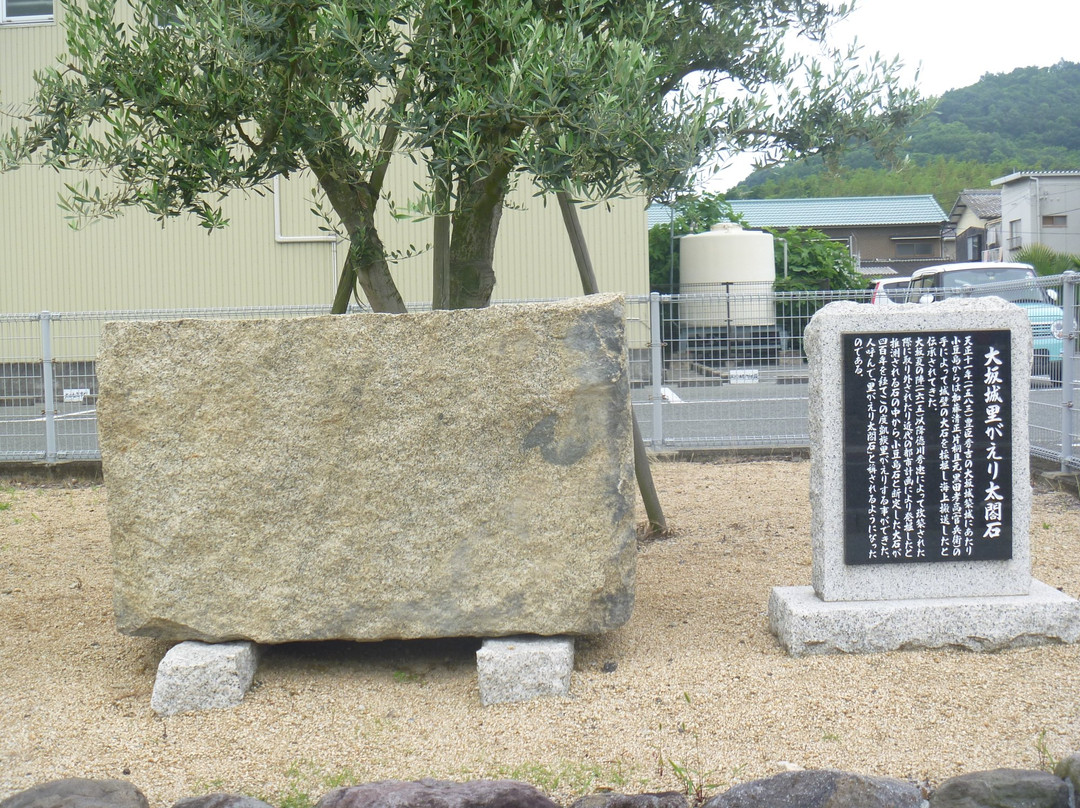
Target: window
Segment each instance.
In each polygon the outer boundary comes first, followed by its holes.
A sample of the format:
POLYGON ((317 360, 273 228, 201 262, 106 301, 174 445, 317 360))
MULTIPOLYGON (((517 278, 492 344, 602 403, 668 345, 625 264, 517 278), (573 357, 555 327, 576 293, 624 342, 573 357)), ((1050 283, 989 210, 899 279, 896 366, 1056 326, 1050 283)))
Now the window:
POLYGON ((1022 246, 1021 225, 1020 220, 1013 220, 1009 222, 1009 230, 1008 247, 1011 249, 1018 249, 1022 246))
POLYGON ((1042 217, 1042 225, 1045 227, 1067 227, 1067 216, 1063 215, 1046 215, 1042 217))
POLYGON ((902 241, 896 243, 896 257, 903 257, 931 256, 935 255, 934 242, 930 241, 902 241))
MULTIPOLYGON (((919 291, 936 288, 941 281, 941 273, 932 273, 920 277, 913 280, 911 284, 912 289, 919 291)), ((918 299, 918 295, 911 298, 913 301, 918 299)))
POLYGON ((53 0, 0 0, 0 24, 21 23, 31 23, 52 22, 54 18, 53 0))
POLYGON ((965 240, 966 252, 964 257, 968 261, 980 261, 983 250, 982 235, 980 234, 969 235, 965 240))

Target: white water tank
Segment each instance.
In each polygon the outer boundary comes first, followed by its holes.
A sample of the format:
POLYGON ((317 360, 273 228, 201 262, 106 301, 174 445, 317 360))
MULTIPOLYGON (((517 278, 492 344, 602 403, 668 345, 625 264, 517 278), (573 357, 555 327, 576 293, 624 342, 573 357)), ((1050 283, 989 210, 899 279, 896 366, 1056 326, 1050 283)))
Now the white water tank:
POLYGON ((727 325, 765 325, 775 323, 773 287, 775 280, 775 261, 772 235, 762 231, 744 230, 738 223, 722 222, 715 225, 706 233, 683 236, 680 241, 680 294, 684 296, 681 306, 681 317, 687 325, 715 326, 718 315, 716 302, 692 300, 692 296, 700 294, 732 296, 732 302, 739 301, 733 313, 731 305, 724 305, 722 319, 727 320, 727 325))

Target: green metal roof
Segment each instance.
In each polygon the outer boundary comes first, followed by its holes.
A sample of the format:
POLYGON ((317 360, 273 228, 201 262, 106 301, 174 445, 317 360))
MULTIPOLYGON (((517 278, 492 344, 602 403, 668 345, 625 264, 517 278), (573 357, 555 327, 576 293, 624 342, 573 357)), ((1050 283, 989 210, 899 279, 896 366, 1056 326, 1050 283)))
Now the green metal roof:
MULTIPOLYGON (((744 216, 749 227, 820 227, 925 224, 941 224, 948 220, 947 215, 931 194, 912 196, 893 196, 744 200, 729 200, 733 209, 744 216)), ((648 207, 648 227, 669 221, 671 209, 666 205, 655 203, 648 207)))
POLYGON ((659 224, 668 224, 673 216, 673 212, 672 208, 661 203, 651 203, 647 209, 647 220, 649 229, 659 224))
POLYGON ((744 217, 750 227, 818 227, 926 224, 944 223, 949 218, 932 195, 912 196, 839 197, 835 198, 729 200, 733 209, 744 217))

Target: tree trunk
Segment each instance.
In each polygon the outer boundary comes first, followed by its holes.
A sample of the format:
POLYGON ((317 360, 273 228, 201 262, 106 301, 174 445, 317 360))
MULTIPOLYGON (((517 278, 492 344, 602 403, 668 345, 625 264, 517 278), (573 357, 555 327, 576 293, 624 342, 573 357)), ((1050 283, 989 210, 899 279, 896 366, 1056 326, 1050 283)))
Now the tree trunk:
POLYGON ((390 273, 381 242, 372 222, 367 228, 354 226, 346 228, 349 238, 349 247, 339 279, 331 311, 332 315, 346 313, 357 282, 363 291, 371 308, 376 312, 405 313, 406 308, 390 273))
MULTIPOLYGON (((631 411, 634 450, 635 474, 647 516, 650 534, 662 534, 667 532, 668 528, 652 477, 648 458, 635 414, 631 411)), ((566 192, 559 191, 557 195, 558 200, 577 265, 585 294, 597 294, 599 290, 587 246, 574 203, 566 192)))
MULTIPOLYGON (((358 253, 358 261, 357 280, 373 310, 377 312, 398 313, 405 313, 407 309, 392 277, 385 255, 384 247, 372 220, 365 231, 359 235, 360 241, 358 253)), ((349 255, 353 254, 356 236, 351 236, 349 255)))
POLYGON ((444 182, 442 178, 437 178, 435 188, 436 211, 433 223, 433 238, 432 261, 433 271, 432 310, 446 309, 450 308, 450 228, 451 222, 449 213, 450 197, 448 179, 444 182))
POLYGON ((378 193, 352 162, 353 156, 343 145, 331 143, 320 150, 307 152, 308 163, 344 227, 349 240, 349 246, 336 290, 331 313, 340 314, 346 312, 357 282, 363 290, 372 309, 379 312, 404 313, 406 308, 391 275, 383 246, 375 225, 374 216, 378 193))
POLYGON ((453 309, 486 307, 490 302, 495 283, 493 256, 504 200, 507 190, 505 173, 464 179, 459 182, 458 205, 454 215, 449 258, 449 308, 453 309))

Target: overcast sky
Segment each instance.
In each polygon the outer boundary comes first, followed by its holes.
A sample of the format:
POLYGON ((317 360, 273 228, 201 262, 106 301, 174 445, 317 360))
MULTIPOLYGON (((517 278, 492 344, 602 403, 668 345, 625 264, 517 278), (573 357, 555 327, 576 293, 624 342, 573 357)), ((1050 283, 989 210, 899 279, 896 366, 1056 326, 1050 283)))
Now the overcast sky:
POLYGON ((976 83, 985 73, 1000 73, 1027 66, 1049 66, 1061 60, 1080 61, 1080 41, 1077 24, 1080 19, 1080 2, 1076 0, 1029 0, 1023 3, 989 0, 979 3, 952 2, 945 0, 855 0, 856 9, 847 20, 833 28, 837 42, 857 38, 870 52, 879 51, 884 55, 899 54, 906 64, 922 66, 919 85, 925 95, 940 95, 944 91, 976 83))
MULTIPOLYGON (((832 31, 832 41, 837 44, 858 41, 869 55, 876 51, 888 58, 898 54, 908 67, 907 81, 912 82, 916 66, 920 68, 918 85, 923 95, 934 96, 955 88, 969 86, 988 73, 1005 73, 1019 67, 1052 65, 1061 60, 1080 62, 1080 0, 1028 0, 1022 3, 988 0, 976 4, 949 0, 855 0, 856 10, 832 31)), ((715 178, 708 190, 727 190, 749 174, 749 161, 740 160, 715 178)))

